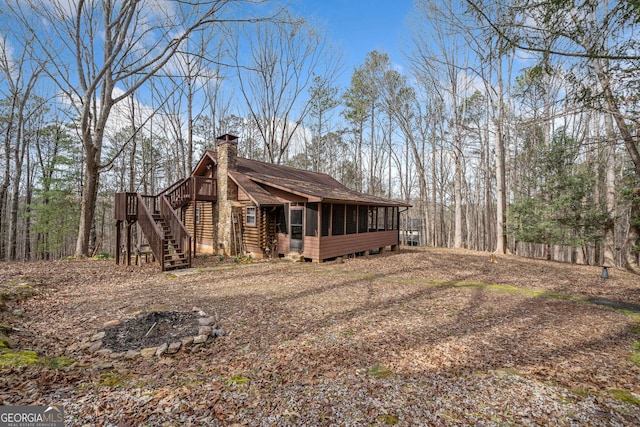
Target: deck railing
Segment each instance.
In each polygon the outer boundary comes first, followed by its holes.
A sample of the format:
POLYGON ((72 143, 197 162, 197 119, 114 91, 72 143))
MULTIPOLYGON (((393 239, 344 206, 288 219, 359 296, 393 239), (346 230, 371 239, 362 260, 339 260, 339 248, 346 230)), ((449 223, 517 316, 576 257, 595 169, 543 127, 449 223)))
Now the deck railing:
POLYGON ((178 249, 184 253, 188 261, 188 265, 191 266, 192 261, 191 246, 191 236, 180 219, 179 219, 171 205, 168 197, 164 195, 159 197, 160 213, 165 223, 169 226, 178 246, 178 249))
POLYGON ((137 200, 136 193, 128 192, 124 192, 120 193, 116 193, 115 198, 115 219, 121 221, 135 221, 137 214, 137 200))
POLYGON ((212 178, 208 178, 197 176, 192 177, 195 187, 195 194, 196 200, 200 200, 213 201, 217 200, 217 180, 212 178))
POLYGON ((160 263, 161 269, 164 270, 164 265, 165 261, 164 257, 165 239, 164 233, 160 230, 152 216, 153 212, 149 209, 148 204, 147 197, 137 194, 138 215, 137 218, 140 224, 140 226, 148 242, 150 247, 156 258, 160 263))
POLYGON ((191 201, 201 200, 208 201, 213 201, 217 200, 217 181, 212 178, 193 176, 171 186, 168 190, 163 193, 168 199, 171 206, 175 209, 191 201))

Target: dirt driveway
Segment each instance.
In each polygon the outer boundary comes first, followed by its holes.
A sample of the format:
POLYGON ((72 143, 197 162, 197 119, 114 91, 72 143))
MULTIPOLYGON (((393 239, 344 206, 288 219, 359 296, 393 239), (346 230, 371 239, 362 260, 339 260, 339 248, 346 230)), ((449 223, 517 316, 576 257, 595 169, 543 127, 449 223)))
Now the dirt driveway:
POLYGON ((640 312, 640 278, 623 271, 610 271, 611 278, 602 280, 599 267, 577 266, 506 256, 493 265, 485 254, 464 250, 419 249, 325 264, 278 262, 235 263, 214 258, 200 259, 196 268, 172 274, 160 273, 153 264, 140 267, 116 266, 113 261, 73 260, 42 263, 0 263, 0 288, 5 300, 0 306, 0 321, 14 349, 0 348, 0 401, 6 405, 63 404, 68 425, 248 425, 252 426, 303 425, 640 425, 640 312), (90 352, 87 344, 109 321, 128 319, 150 312, 191 312, 194 307, 214 317, 227 334, 169 355, 125 358, 105 351, 90 352))

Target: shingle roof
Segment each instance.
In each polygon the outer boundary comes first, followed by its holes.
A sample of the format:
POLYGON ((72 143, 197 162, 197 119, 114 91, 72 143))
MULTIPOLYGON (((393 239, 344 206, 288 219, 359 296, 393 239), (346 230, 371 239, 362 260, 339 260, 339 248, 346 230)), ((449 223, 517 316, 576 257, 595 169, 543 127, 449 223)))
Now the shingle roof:
MULTIPOLYGON (((406 203, 362 193, 351 190, 327 174, 313 172, 282 165, 278 165, 237 157, 237 169, 228 175, 259 205, 270 205, 283 203, 269 191, 269 187, 281 190, 307 198, 311 202, 320 202, 324 201, 331 202, 342 201, 355 204, 371 204, 387 206, 397 206, 406 207, 411 205, 406 203)), ((212 152, 207 152, 208 155, 215 159, 216 154, 212 152)))

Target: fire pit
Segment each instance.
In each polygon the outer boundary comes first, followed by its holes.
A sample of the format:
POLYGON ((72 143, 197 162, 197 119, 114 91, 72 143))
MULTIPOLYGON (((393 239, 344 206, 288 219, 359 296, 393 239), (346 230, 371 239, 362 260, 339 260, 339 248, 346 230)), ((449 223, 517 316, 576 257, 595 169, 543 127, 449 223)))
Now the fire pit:
POLYGON ((84 347, 90 352, 110 356, 115 358, 122 357, 130 359, 140 356, 144 358, 159 357, 166 355, 174 354, 183 349, 202 345, 208 341, 225 335, 225 331, 217 325, 215 319, 198 310, 190 312, 166 311, 154 311, 141 314, 131 319, 106 322, 103 330, 93 335, 84 347))

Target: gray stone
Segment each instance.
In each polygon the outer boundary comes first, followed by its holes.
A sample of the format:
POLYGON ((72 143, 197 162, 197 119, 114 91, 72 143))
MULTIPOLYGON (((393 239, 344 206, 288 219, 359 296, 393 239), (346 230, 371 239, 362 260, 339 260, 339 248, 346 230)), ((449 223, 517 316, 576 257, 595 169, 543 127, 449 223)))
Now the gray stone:
POLYGON ((110 358, 113 359, 119 359, 123 357, 124 357, 125 353, 113 352, 110 354, 110 358))
POLYGON ((86 350, 90 348, 93 344, 92 342, 88 341, 87 341, 78 345, 78 348, 81 350, 86 350))
POLYGON ((182 346, 185 347, 192 345, 194 341, 193 337, 184 337, 186 338, 182 338, 181 343, 182 341, 182 346))
POLYGON ((20 309, 17 309, 13 310, 12 314, 17 317, 21 317, 24 316, 24 310, 20 309))
POLYGON ((198 335, 193 338, 193 342, 196 344, 198 344, 206 342, 208 338, 208 335, 198 335))
POLYGON ((212 327, 208 326, 200 326, 199 329, 198 335, 208 335, 212 333, 213 329, 212 327))
POLYGON ((114 367, 113 363, 109 362, 105 362, 97 365, 96 366, 97 369, 104 370, 111 369, 114 367))
POLYGON ((97 333, 93 335, 90 339, 90 341, 94 342, 95 341, 102 340, 106 334, 105 333, 104 331, 97 333))
POLYGON ((123 322, 120 320, 110 320, 112 321, 108 321, 103 324, 103 327, 110 327, 119 325, 123 322))
POLYGON ((166 343, 164 343, 158 347, 157 348, 155 355, 158 357, 162 356, 163 355, 167 352, 168 348, 168 344, 166 343))
POLYGON ((169 354, 173 354, 177 353, 180 349, 182 345, 182 343, 181 341, 178 341, 170 343, 167 349, 167 353, 169 354))
POLYGON ((203 317, 198 319, 198 322, 200 326, 209 326, 213 324, 214 323, 214 319, 210 317, 203 317))
POLYGON ((139 356, 140 356, 141 353, 139 351, 133 350, 129 350, 124 353, 124 358, 127 359, 133 359, 139 356))
POLYGON ((90 348, 89 346, 88 351, 92 353, 96 352, 101 349, 102 345, 102 341, 100 340, 101 341, 96 341, 91 343, 90 348))
POLYGON ((212 336, 217 337, 222 337, 226 335, 226 331, 224 329, 220 328, 218 329, 214 329, 211 334, 212 336))
POLYGON ((112 350, 106 348, 102 348, 96 351, 97 356, 98 355, 110 357, 113 352, 112 351, 112 350))
POLYGON ((146 359, 150 359, 151 358, 157 353, 158 347, 151 347, 147 348, 144 348, 140 350, 140 354, 142 358, 146 359))

